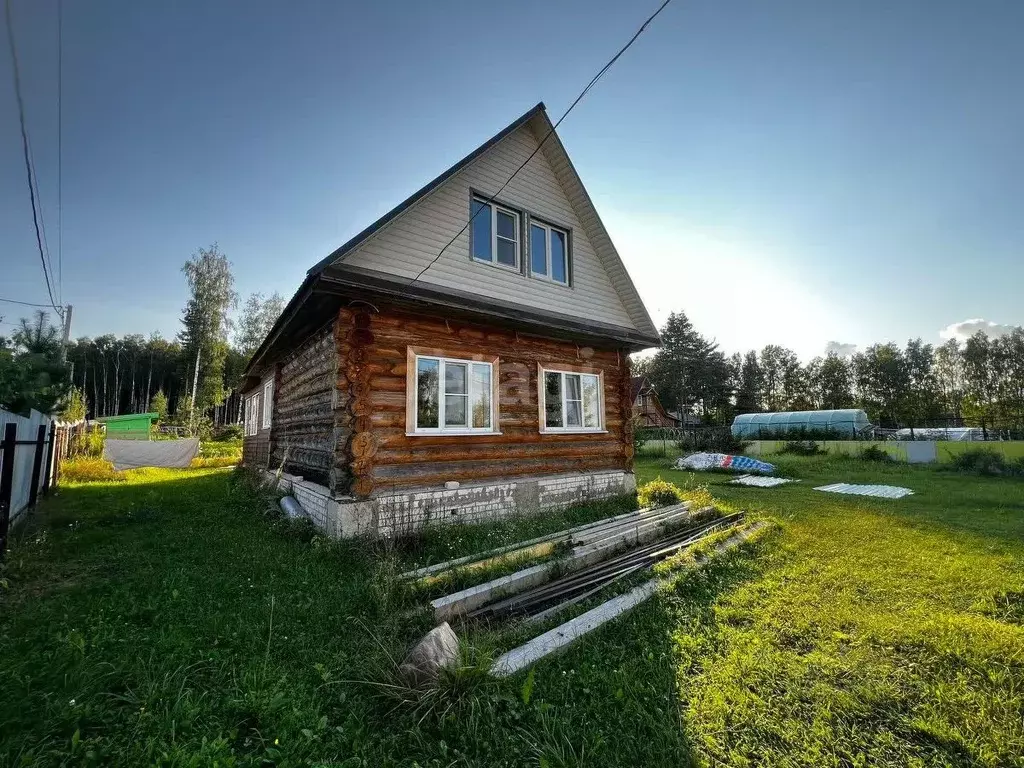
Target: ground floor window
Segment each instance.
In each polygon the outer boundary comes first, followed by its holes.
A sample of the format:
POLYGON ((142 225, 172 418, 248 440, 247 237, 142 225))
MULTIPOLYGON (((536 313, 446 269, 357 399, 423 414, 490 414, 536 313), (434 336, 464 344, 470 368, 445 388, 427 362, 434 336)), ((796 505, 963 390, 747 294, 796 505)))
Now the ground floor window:
POLYGON ((245 399, 244 436, 252 436, 257 434, 259 430, 259 418, 260 414, 259 405, 259 395, 255 394, 245 399))
POLYGON ((413 411, 413 433, 458 433, 495 431, 494 375, 495 361, 483 361, 416 354, 414 360, 413 395, 409 404, 413 411))
POLYGON ((540 385, 540 396, 543 412, 542 431, 560 432, 602 431, 603 427, 602 382, 600 374, 541 369, 540 385))

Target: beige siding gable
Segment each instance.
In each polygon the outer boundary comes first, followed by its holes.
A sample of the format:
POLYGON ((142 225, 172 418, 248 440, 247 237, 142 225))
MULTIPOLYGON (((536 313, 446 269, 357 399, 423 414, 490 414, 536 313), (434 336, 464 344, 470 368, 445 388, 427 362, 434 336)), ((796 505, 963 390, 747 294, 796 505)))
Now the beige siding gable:
MULTIPOLYGON (((420 284, 460 290, 534 308, 647 333, 645 311, 586 196, 563 152, 550 150, 557 137, 553 135, 496 199, 572 231, 572 287, 565 287, 470 259, 468 228, 419 279, 420 284), (623 278, 629 287, 623 291, 623 278)), ((435 258, 445 245, 468 223, 471 191, 493 196, 538 146, 542 129, 535 123, 533 129, 527 124, 514 131, 383 227, 337 262, 412 279, 435 258)))

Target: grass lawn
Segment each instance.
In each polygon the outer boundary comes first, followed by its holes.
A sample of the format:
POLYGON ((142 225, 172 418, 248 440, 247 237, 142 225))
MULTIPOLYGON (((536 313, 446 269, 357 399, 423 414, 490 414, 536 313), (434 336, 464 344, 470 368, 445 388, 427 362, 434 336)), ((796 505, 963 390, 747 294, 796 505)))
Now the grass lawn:
MULTIPOLYGON (((334 544, 264 516, 261 499, 223 470, 137 471, 126 481, 63 488, 15 538, 0 588, 0 765, 362 766, 933 765, 1024 765, 1024 480, 972 478, 930 468, 887 467, 853 460, 787 459, 781 469, 803 482, 770 490, 729 486, 725 475, 700 475, 723 503, 777 520, 782 529, 747 551, 725 558, 529 674, 498 683, 470 668, 445 681, 445 695, 408 703, 392 688, 392 658, 432 625, 397 586, 393 574, 407 566, 464 554, 617 511, 597 505, 553 518, 476 528, 455 528, 429 536, 410 553, 351 543, 334 544), (916 495, 895 501, 819 493, 812 486, 836 481, 889 483, 912 487, 916 495)), ((639 478, 695 482, 648 459, 637 467, 639 478)), ((492 654, 494 633, 457 631, 492 654)))

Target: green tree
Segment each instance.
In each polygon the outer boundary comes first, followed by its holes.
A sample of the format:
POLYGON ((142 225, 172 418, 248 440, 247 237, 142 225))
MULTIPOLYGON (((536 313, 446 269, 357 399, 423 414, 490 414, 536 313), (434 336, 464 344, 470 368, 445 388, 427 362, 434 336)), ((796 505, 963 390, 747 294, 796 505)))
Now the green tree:
POLYGON ((53 413, 68 392, 69 382, 68 368, 60 362, 60 329, 50 323, 48 314, 38 310, 31 320, 23 318, 12 336, 10 345, 5 344, 0 353, 0 407, 16 413, 26 413, 32 409, 48 414, 53 413))
POLYGON ((760 353, 760 362, 762 386, 762 404, 767 411, 784 411, 789 408, 791 400, 795 398, 801 380, 798 359, 793 351, 777 345, 766 345, 760 353), (794 391, 787 391, 790 387, 794 391))
POLYGON ((77 423, 82 421, 86 418, 87 408, 86 400, 83 392, 76 387, 71 386, 63 402, 59 416, 59 420, 65 423, 77 423))
POLYGON ((743 356, 739 366, 739 371, 736 389, 736 409, 738 413, 745 413, 762 411, 761 393, 764 386, 764 375, 756 351, 750 350, 743 356))
POLYGON ((225 394, 224 377, 224 364, 228 349, 227 340, 231 326, 230 311, 237 303, 237 295, 234 290, 234 281, 229 260, 214 243, 209 249, 199 249, 183 266, 190 292, 190 297, 184 309, 180 334, 185 364, 190 374, 186 380, 186 386, 190 388, 190 399, 193 411, 202 413, 223 402, 225 394))
POLYGON ((906 400, 910 385, 906 360, 903 350, 894 343, 873 345, 853 356, 854 379, 859 393, 862 405, 872 418, 887 426, 897 426, 900 422, 901 409, 906 400))
POLYGON ((156 392, 151 401, 148 408, 149 412, 158 414, 158 420, 163 421, 167 418, 168 412, 168 400, 162 389, 156 392))
POLYGON ((851 408, 854 404, 854 398, 852 392, 852 374, 850 362, 831 351, 826 356, 815 361, 811 382, 812 389, 817 406, 827 410, 851 408))
POLYGON ((960 419, 963 412, 963 403, 965 395, 965 377, 963 357, 961 347, 957 339, 953 338, 939 346, 935 351, 934 370, 936 389, 945 413, 955 419, 960 419))
POLYGON ((280 316, 284 306, 283 298, 276 292, 269 297, 265 297, 260 293, 252 293, 245 302, 236 325, 234 345, 247 361, 267 336, 280 316))
POLYGON ((686 413, 699 409, 707 416, 716 406, 729 398, 728 385, 728 368, 724 357, 717 349, 717 345, 701 336, 694 328, 683 311, 670 314, 661 332, 662 346, 652 358, 648 374, 666 408, 686 413))

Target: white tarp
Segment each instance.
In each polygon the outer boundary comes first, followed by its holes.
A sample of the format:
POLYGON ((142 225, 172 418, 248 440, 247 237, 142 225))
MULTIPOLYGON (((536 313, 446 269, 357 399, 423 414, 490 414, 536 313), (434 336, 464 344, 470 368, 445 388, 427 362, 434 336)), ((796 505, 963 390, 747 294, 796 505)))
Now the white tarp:
POLYGON ((825 486, 817 487, 813 490, 837 493, 897 499, 914 493, 911 489, 901 487, 880 485, 865 485, 838 483, 825 486))
POLYGON ((799 481, 787 478, 767 477, 756 475, 742 475, 732 480, 731 483, 746 486, 768 488, 792 482, 799 482, 799 481))
POLYGON ((105 439, 103 457, 112 462, 116 470, 121 470, 145 467, 187 468, 199 452, 200 442, 198 438, 151 441, 139 440, 127 440, 105 439))

